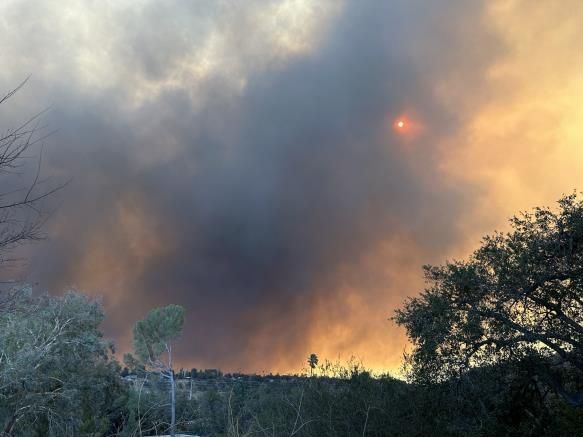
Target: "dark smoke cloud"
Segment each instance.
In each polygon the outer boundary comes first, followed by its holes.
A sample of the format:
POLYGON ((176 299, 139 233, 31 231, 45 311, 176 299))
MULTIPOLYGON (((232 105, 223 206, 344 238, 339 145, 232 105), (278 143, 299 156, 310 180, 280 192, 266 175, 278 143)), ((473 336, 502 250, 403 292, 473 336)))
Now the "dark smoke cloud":
MULTIPOLYGON (((314 331, 315 321, 321 318, 351 331, 339 354, 366 340, 367 315, 390 314, 391 308, 378 289, 396 293, 391 284, 381 284, 363 263, 382 243, 404 235, 424 262, 436 258, 458 240, 457 217, 471 205, 472 187, 453 188, 439 171, 441 141, 457 130, 464 116, 446 106, 435 93, 435 84, 452 74, 464 75, 459 87, 473 88, 499 47, 481 24, 482 9, 477 2, 451 1, 433 2, 349 2, 310 39, 311 49, 283 56, 254 31, 256 16, 266 9, 262 2, 229 8, 196 7, 187 2, 152 3, 115 12, 103 45, 111 65, 103 84, 79 80, 74 71, 60 71, 43 52, 43 41, 31 33, 33 54, 42 69, 33 88, 55 105, 48 122, 60 130, 52 139, 48 172, 72 176, 72 183, 61 195, 62 204, 51 224, 51 240, 33 250, 31 278, 55 293, 70 285, 104 295, 110 318, 107 331, 126 345, 131 324, 156 304, 179 303, 187 308, 188 322, 179 352, 182 363, 245 369, 296 368, 307 350, 334 340, 314 331), (230 60, 223 62, 227 69, 195 81, 174 72, 183 64, 203 56, 196 49, 211 32, 220 32, 230 60), (391 132, 391 123, 405 110, 410 111, 424 128, 408 142, 391 132), (355 312, 338 290, 346 284, 345 268, 354 268, 350 281, 364 303, 355 312), (459 35, 472 22, 470 34, 459 35)), ((51 46, 67 67, 80 68, 66 56, 83 51, 51 46)), ((53 31, 38 17, 36 27, 47 37, 53 31)), ((400 297, 418 290, 398 290, 400 297)), ((94 6, 90 14, 105 13, 94 6)), ((14 5, 13 13, 25 14, 14 5)))

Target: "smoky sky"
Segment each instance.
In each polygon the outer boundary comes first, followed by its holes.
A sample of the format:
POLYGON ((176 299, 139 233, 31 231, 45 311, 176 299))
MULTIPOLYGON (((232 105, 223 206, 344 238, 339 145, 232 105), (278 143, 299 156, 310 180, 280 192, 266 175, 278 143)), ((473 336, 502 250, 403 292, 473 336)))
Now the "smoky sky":
MULTIPOLYGON (((345 266, 357 266, 383 242, 404 234, 426 262, 435 260, 460 238, 457 219, 471 206, 477 187, 451 185, 440 172, 441 144, 458 129, 466 114, 443 103, 434 86, 449 75, 464 75, 458 86, 469 93, 481 83, 483 70, 501 49, 482 23, 481 3, 449 0, 440 2, 374 1, 348 2, 313 12, 315 22, 303 48, 294 50, 267 44, 263 33, 256 31, 257 18, 277 2, 213 5, 207 2, 149 2, 119 10, 93 4, 72 19, 73 26, 85 26, 80 40, 66 41, 67 30, 47 24, 41 14, 68 14, 47 2, 30 2, 29 9, 11 5, 7 17, 31 23, 16 40, 26 57, 2 83, 6 88, 20 74, 32 74, 30 83, 16 100, 9 121, 51 105, 45 123, 58 130, 48 141, 45 172, 72 180, 55 198, 56 210, 47 225, 49 240, 30 248, 30 280, 54 294, 72 286, 104 297, 108 317, 105 330, 125 348, 132 324, 153 306, 174 303, 186 306, 187 322, 179 350, 181 363, 237 369, 267 369, 301 364, 303 354, 329 340, 323 331, 314 338, 313 323, 323 315, 361 336, 363 329, 338 291, 345 266), (204 43, 213 32, 222 35, 219 68, 195 80, 188 74, 175 74, 186 62, 201 62, 204 43), (413 138, 402 138, 390 128, 394 120, 406 112, 421 127, 413 138), (84 64, 83 51, 98 50, 109 65, 84 64)), ((386 320, 393 310, 373 288, 405 296, 419 291, 378 283, 365 269, 353 283, 364 303, 359 318, 379 317, 375 307, 382 306, 386 320)))

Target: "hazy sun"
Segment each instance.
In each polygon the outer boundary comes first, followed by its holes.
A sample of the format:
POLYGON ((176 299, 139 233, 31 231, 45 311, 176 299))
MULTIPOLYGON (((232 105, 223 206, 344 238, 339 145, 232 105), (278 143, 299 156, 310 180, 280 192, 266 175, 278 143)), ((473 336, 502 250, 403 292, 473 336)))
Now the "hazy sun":
POLYGON ((411 123, 410 122, 406 117, 402 116, 394 120, 393 125, 394 130, 399 133, 403 133, 403 134, 409 131, 411 127, 411 123))

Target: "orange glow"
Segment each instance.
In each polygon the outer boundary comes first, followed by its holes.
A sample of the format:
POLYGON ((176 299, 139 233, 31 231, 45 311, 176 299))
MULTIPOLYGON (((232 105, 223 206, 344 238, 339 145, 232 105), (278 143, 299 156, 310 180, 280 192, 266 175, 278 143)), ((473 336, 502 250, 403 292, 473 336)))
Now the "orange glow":
POLYGON ((404 116, 399 116, 401 117, 396 118, 394 122, 393 123, 393 127, 394 131, 400 134, 405 134, 411 131, 412 127, 412 123, 409 118, 408 118, 404 116))

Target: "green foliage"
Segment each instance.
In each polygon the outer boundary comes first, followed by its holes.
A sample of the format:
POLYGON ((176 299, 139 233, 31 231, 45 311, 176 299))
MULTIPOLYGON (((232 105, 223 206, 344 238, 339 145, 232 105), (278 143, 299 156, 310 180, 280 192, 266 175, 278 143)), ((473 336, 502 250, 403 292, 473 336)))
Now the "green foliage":
MULTIPOLYGON (((202 379, 196 381, 193 396, 189 393, 190 384, 178 381, 176 432, 198 435, 229 436, 267 435, 272 436, 393 436, 495 436, 499 435, 524 436, 580 435, 583 430, 580 411, 551 396, 540 384, 534 383, 528 372, 521 367, 500 365, 473 369, 465 373, 463 377, 436 384, 412 384, 386 376, 374 377, 358 363, 352 362, 345 366, 326 362, 318 368, 318 377, 279 376, 202 379)), ((147 378, 138 380, 133 387, 124 416, 126 420, 122 435, 129 436, 167 434, 169 427, 167 409, 168 403, 167 382, 155 374, 148 374, 147 378)))
POLYGON ((573 195, 560 199, 558 212, 543 207, 510 220, 512 232, 484 237, 481 247, 466 261, 449 262, 442 266, 425 266, 425 276, 429 286, 420 296, 407 301, 403 309, 397 311, 395 320, 406 328, 414 348, 408 359, 410 375, 417 382, 445 381, 452 377, 458 377, 472 367, 509 363, 521 363, 529 368, 532 375, 542 379, 570 403, 583 405, 583 394, 570 393, 560 379, 561 372, 583 373, 583 236, 583 202, 573 195))
MULTIPOLYGON (((122 436, 130 436, 167 434, 170 429, 168 418, 168 406, 169 402, 167 382, 153 374, 148 374, 146 378, 138 379, 132 387, 126 407, 127 419, 123 428, 122 436)), ((200 405, 197 398, 189 399, 188 390, 184 388, 177 393, 176 412, 176 427, 180 432, 193 433, 201 429, 201 424, 205 420, 200 416, 204 410, 200 405)))
POLYGON ((143 377, 146 371, 143 363, 138 359, 129 353, 125 353, 123 357, 123 362, 130 373, 143 377))
POLYGON ((438 384, 423 385, 411 384, 386 376, 376 378, 361 367, 336 368, 343 378, 322 377, 298 378, 294 380, 265 380, 258 385, 238 381, 221 396, 215 392, 207 394, 213 403, 214 410, 204 409, 205 426, 195 430, 202 435, 246 436, 250 435, 289 436, 425 436, 429 435, 448 436, 535 436, 580 435, 583 430, 580 413, 574 408, 563 404, 552 404, 537 385, 533 385, 528 375, 509 368, 497 366, 470 370, 460 379, 454 379, 438 384))
POLYGON ((133 332, 134 336, 134 348, 138 361, 130 355, 125 356, 126 365, 136 368, 141 364, 148 370, 155 372, 169 383, 168 391, 170 396, 169 408, 170 412, 170 420, 169 433, 174 437, 176 425, 176 389, 172 349, 174 340, 181 335, 184 321, 184 308, 178 305, 169 305, 164 307, 152 309, 144 319, 136 322, 133 332), (164 353, 166 360, 161 359, 164 353))
POLYGON ((172 341, 181 336, 184 320, 184 308, 178 305, 169 305, 164 307, 156 308, 150 311, 143 320, 137 322, 134 327, 134 349, 138 357, 145 363, 156 362, 162 353, 168 352, 168 348, 172 341))
POLYGON ((33 297, 29 294, 19 294, 12 311, 0 314, 0 425, 7 435, 23 435, 24 430, 32 435, 83 435, 87 432, 105 432, 113 430, 122 419, 120 410, 125 403, 126 390, 119 378, 119 365, 110 359, 110 344, 104 341, 99 328, 104 316, 100 303, 75 292, 70 292, 62 297, 33 297))

